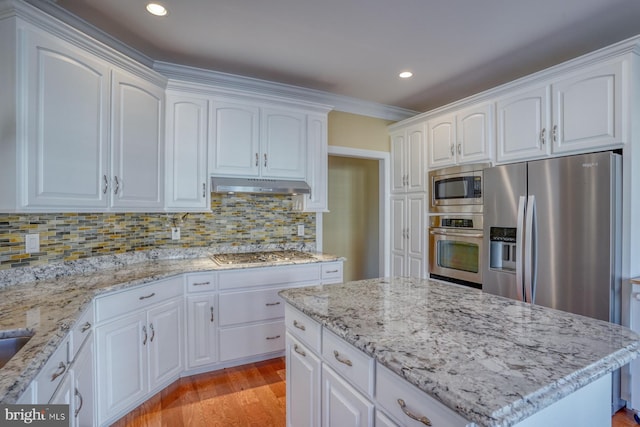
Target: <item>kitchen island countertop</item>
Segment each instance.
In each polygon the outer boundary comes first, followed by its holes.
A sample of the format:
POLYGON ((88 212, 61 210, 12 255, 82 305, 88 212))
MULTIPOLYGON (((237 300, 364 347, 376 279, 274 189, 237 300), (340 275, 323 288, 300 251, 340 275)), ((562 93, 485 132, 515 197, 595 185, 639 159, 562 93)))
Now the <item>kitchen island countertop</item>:
POLYGON ((291 305, 321 323, 325 327, 467 419, 483 426, 511 426, 627 363, 640 354, 640 336, 626 328, 606 322, 487 294, 475 289, 425 280, 404 278, 381 278, 335 285, 298 288, 283 291, 279 294, 291 305))
POLYGON ((109 256, 60 264, 43 268, 19 269, 1 272, 0 277, 0 338, 24 335, 34 335, 27 343, 0 371, 0 403, 14 403, 34 378, 64 338, 75 322, 96 296, 186 273, 313 263, 326 262, 345 259, 315 252, 313 258, 300 261, 266 263, 247 265, 220 265, 210 259, 209 253, 198 251, 187 253, 179 251, 170 254, 174 259, 153 259, 168 254, 160 252, 118 256, 109 256))

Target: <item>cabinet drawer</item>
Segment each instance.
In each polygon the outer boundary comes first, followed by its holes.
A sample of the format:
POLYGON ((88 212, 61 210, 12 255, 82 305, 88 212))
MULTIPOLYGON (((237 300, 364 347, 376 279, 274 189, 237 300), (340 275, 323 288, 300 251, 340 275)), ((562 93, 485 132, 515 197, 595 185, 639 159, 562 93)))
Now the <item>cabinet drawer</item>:
POLYGON ((382 408, 402 425, 420 427, 424 427, 424 423, 411 418, 405 411, 417 417, 427 417, 433 427, 447 427, 466 426, 470 423, 447 407, 406 381, 396 374, 378 363, 376 367, 376 400, 382 408), (401 400, 405 404, 404 411, 401 405, 401 400))
POLYGON ((312 264, 256 268, 252 268, 219 272, 219 286, 221 290, 245 287, 262 286, 284 284, 291 284, 320 283, 320 264, 316 263, 312 264))
POLYGON ((373 394, 374 360, 359 350, 327 330, 323 328, 322 333, 322 354, 324 359, 332 368, 338 372, 350 382, 372 397, 373 394))
POLYGON ((282 318, 284 315, 284 302, 278 293, 282 288, 274 288, 270 289, 251 291, 227 293, 219 294, 219 324, 222 326, 271 319, 282 318))
POLYGON ((343 262, 341 261, 335 262, 325 263, 322 265, 321 276, 322 284, 343 283, 343 262))
POLYGON ((68 362, 71 363, 75 358, 78 351, 93 329, 94 319, 94 312, 93 305, 92 302, 73 326, 70 332, 69 349, 69 358, 68 362))
POLYGON ((96 322, 99 322, 145 308, 166 299, 182 295, 183 291, 183 276, 168 279, 152 283, 122 292, 101 297, 96 300, 96 322))
POLYGON ((37 393, 36 403, 41 404, 48 404, 55 391, 67 373, 69 366, 68 362, 69 340, 69 335, 67 335, 57 348, 38 374, 36 378, 37 385, 36 389, 37 393))
POLYGON ((321 325, 317 322, 291 306, 287 304, 285 307, 285 320, 287 330, 296 338, 302 341, 312 349, 315 353, 320 353, 321 345, 321 325))
POLYGON ((220 342, 220 360, 223 361, 237 359, 272 352, 283 351, 285 347, 285 329, 283 321, 273 322, 248 326, 228 328, 219 330, 220 342))
POLYGON ((204 272, 202 273, 194 273, 186 275, 186 288, 188 293, 192 293, 210 291, 217 289, 217 274, 213 272, 204 272))

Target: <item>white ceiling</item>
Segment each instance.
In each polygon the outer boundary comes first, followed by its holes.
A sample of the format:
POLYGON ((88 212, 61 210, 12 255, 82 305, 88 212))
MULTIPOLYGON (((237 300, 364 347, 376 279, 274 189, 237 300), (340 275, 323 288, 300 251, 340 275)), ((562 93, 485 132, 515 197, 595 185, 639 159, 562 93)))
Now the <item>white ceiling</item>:
POLYGON ((424 111, 608 45, 640 33, 640 0, 159 0, 170 11, 166 17, 158 18, 146 13, 144 0, 52 0, 57 4, 155 60, 167 61, 320 90, 418 111, 424 111), (413 79, 401 80, 396 76, 404 69, 414 72, 413 79))

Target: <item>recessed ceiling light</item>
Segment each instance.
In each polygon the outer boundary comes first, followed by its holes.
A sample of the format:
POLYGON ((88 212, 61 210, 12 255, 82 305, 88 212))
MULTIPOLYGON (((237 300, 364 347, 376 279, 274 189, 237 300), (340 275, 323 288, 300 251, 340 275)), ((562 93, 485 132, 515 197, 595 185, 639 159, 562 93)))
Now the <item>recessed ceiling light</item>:
POLYGON ((413 73, 409 71, 404 71, 399 74, 399 77, 405 79, 409 78, 413 76, 413 73))
POLYGON ((146 7, 147 11, 152 14, 158 16, 165 16, 167 13, 167 9, 163 6, 159 4, 155 3, 148 3, 146 7))

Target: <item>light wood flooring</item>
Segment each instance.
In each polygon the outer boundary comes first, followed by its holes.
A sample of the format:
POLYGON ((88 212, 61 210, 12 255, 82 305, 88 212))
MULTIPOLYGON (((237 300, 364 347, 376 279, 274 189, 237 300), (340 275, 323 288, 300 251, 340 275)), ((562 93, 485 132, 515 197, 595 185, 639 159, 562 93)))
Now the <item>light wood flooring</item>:
MULTIPOLYGON (((189 377, 182 378, 153 397, 114 424, 115 427, 285 427, 285 361, 283 357, 189 377)), ((612 427, 638 427, 634 420, 632 412, 624 409, 615 414, 612 421, 612 427)))

